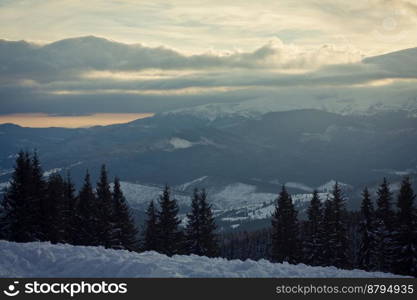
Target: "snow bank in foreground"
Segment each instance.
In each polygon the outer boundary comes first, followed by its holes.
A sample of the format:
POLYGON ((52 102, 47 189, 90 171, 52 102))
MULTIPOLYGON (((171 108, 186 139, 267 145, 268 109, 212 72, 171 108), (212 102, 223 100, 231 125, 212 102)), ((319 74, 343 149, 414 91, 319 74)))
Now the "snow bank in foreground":
POLYGON ((249 260, 244 261, 194 256, 175 256, 171 258, 154 252, 136 253, 125 251, 110 250, 99 247, 72 246, 63 244, 55 245, 48 243, 14 243, 0 240, 0 277, 391 277, 395 275, 383 273, 370 273, 358 270, 342 270, 332 267, 312 267, 304 265, 274 264, 264 260, 256 262, 249 260))

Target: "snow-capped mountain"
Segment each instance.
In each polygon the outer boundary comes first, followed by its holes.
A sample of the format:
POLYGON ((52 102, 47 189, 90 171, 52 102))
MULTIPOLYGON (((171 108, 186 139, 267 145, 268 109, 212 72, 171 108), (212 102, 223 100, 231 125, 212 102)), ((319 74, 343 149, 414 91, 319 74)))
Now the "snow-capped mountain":
POLYGON ((393 183, 398 182, 402 176, 407 174, 415 177, 417 168, 417 118, 408 112, 389 112, 371 115, 343 115, 317 110, 295 110, 267 113, 252 117, 232 115, 210 120, 191 115, 175 114, 162 114, 124 124, 75 129, 53 128, 26 128, 8 124, 0 126, 0 185, 5 186, 10 177, 16 153, 22 149, 37 149, 46 175, 56 172, 64 174, 69 171, 79 188, 87 168, 95 182, 101 164, 105 163, 112 177, 116 175, 123 181, 122 187, 138 216, 142 216, 149 201, 157 199, 163 184, 169 184, 178 198, 183 216, 188 209, 190 195, 195 187, 207 189, 220 226, 227 228, 242 226, 247 222, 269 224, 268 216, 273 211, 273 202, 284 183, 295 199, 302 218, 305 211, 305 205, 315 187, 324 195, 331 190, 335 180, 343 184, 348 201, 348 207, 354 209, 359 207, 361 189, 366 185, 372 190, 385 176, 393 183))

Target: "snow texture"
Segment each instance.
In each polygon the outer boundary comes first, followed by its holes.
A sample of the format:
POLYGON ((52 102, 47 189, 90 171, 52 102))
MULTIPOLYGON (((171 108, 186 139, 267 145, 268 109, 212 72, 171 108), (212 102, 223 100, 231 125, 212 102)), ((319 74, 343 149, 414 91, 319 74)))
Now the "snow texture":
POLYGON ((170 143, 174 148, 175 149, 184 149, 189 148, 193 146, 193 143, 187 140, 175 137, 173 138, 171 138, 170 143))
POLYGON ((266 260, 254 261, 228 260, 221 258, 210 258, 193 255, 187 256, 177 256, 170 257, 154 252, 137 253, 119 250, 112 250, 99 247, 74 246, 61 244, 55 245, 43 242, 19 243, 0 241, 0 277, 145 277, 273 277, 395 277, 395 275, 377 272, 371 273, 359 270, 343 270, 332 267, 313 267, 302 264, 296 265, 272 263, 266 260))

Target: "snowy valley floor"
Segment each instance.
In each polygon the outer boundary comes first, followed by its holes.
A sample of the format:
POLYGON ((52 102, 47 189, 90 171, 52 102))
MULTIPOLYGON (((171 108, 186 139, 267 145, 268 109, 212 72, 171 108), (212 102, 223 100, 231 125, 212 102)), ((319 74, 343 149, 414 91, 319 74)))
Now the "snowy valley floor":
POLYGON ((34 242, 30 243, 16 243, 4 241, 0 241, 0 277, 395 277, 395 275, 376 272, 372 273, 359 270, 343 270, 332 267, 312 267, 301 264, 297 265, 271 263, 265 260, 257 261, 246 260, 246 261, 201 257, 193 255, 189 256, 175 256, 171 258, 154 252, 137 253, 105 249, 101 247, 88 247, 34 242))

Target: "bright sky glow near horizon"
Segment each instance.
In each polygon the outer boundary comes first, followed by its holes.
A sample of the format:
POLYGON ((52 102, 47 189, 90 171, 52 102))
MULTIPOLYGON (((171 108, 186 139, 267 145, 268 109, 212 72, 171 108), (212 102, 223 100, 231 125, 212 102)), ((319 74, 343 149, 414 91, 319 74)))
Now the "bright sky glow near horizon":
POLYGON ((372 0, 358 1, 336 0, 267 0, 253 1, 245 0, 229 2, 217 0, 191 1, 145 1, 139 0, 109 1, 2 0, 0 7, 0 115, 40 112, 50 114, 142 113, 149 112, 155 113, 218 102, 235 102, 247 99, 268 99, 278 101, 296 89, 302 99, 310 97, 327 98, 337 94, 340 98, 375 97, 375 91, 385 94, 394 93, 401 89, 402 97, 416 97, 417 64, 415 54, 403 52, 388 59, 366 60, 371 57, 417 47, 417 0, 372 0))
POLYGON ((138 119, 140 119, 152 116, 154 114, 131 114, 127 113, 117 114, 95 114, 87 115, 65 116, 50 115, 43 113, 28 113, 26 114, 16 114, 0 115, 0 124, 5 123, 10 123, 25 127, 43 128, 50 127, 63 127, 72 128, 89 127, 99 125, 106 125, 126 123, 138 119))

